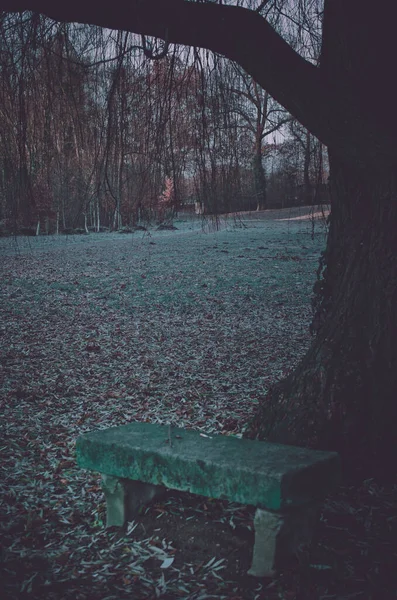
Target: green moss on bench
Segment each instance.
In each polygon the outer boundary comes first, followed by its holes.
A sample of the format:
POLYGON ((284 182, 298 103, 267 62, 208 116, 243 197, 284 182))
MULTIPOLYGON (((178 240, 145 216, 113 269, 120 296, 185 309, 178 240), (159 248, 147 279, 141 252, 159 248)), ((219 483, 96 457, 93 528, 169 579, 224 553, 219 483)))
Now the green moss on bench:
POLYGON ((240 439, 222 435, 203 437, 196 431, 172 428, 172 446, 168 439, 168 427, 155 424, 138 423, 91 432, 79 437, 77 441, 77 461, 80 467, 106 474, 163 486, 174 489, 274 510, 280 510, 309 503, 321 499, 334 488, 339 478, 339 459, 337 453, 316 451, 290 446, 240 439))

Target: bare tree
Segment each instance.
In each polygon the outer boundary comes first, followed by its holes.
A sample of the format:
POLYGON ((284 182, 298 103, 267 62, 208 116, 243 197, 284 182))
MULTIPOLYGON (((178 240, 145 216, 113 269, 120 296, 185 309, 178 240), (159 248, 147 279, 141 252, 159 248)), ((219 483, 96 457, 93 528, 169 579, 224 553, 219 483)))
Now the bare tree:
POLYGON ((231 110, 238 114, 243 124, 251 134, 253 139, 253 167, 255 186, 255 193, 257 201, 257 210, 267 209, 266 176, 266 170, 264 164, 266 157, 266 149, 265 140, 271 135, 280 130, 282 126, 289 122, 290 116, 280 106, 276 104, 266 91, 262 88, 238 66, 234 65, 235 76, 231 83, 231 90, 235 97, 231 110))

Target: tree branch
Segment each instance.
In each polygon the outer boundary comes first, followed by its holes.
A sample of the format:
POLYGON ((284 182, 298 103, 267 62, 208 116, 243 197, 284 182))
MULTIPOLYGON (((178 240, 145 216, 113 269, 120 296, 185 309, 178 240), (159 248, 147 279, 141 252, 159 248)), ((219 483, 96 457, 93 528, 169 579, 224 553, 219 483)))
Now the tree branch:
POLYGON ((255 9, 255 12, 260 13, 263 9, 269 2, 271 0, 262 0, 262 1, 259 6, 255 9))
POLYGON ((316 68, 299 56, 273 29, 258 13, 241 7, 208 3, 196 3, 179 0, 114 0, 93 5, 89 0, 72 0, 57 3, 52 0, 2 0, 2 6, 9 11, 19 11, 28 10, 40 12, 58 21, 70 21, 97 25, 109 28, 128 31, 164 39, 171 43, 207 48, 239 63, 249 74, 290 112, 318 135, 324 137, 312 116, 319 101, 319 75, 316 68))
POLYGON ((318 68, 306 61, 291 48, 260 14, 252 10, 237 6, 179 0, 116 0, 94 4, 89 0, 70 0, 58 3, 53 0, 1 0, 3 10, 14 12, 27 10, 40 12, 56 20, 91 24, 166 39, 170 43, 206 48, 222 55, 236 62, 315 136, 343 159, 356 167, 365 167, 369 164, 383 166, 391 160, 389 149, 395 146, 391 134, 385 127, 383 131, 372 125, 366 113, 361 114, 360 99, 344 91, 318 68), (388 143, 375 147, 374 142, 381 135, 388 143))
POLYGON ((262 140, 269 135, 274 132, 278 130, 285 124, 291 121, 293 117, 288 117, 273 125, 273 126, 268 129, 265 130, 261 136, 262 140))

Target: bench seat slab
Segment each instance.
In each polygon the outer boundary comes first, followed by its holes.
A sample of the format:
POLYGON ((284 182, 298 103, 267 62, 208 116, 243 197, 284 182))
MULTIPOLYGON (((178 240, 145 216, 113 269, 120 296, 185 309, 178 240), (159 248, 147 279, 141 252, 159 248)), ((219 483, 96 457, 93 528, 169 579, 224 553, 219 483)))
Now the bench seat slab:
POLYGON ((123 479, 135 480, 150 484, 255 506, 263 509, 280 510, 313 502, 317 499, 323 499, 335 486, 339 477, 339 458, 337 453, 308 450, 303 448, 236 438, 231 436, 218 435, 204 437, 197 431, 172 428, 170 444, 168 427, 155 424, 141 423, 132 423, 128 425, 90 432, 79 437, 76 444, 78 465, 81 467, 123 479))

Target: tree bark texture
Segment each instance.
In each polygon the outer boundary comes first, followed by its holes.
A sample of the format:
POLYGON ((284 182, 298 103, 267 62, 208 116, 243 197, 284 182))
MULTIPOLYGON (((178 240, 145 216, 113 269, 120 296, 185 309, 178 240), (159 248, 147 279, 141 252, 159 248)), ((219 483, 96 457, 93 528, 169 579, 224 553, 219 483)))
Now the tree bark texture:
POLYGON ((366 459, 378 468, 384 465, 387 471, 396 473, 393 457, 396 443, 397 403, 397 358, 396 354, 397 324, 397 268, 395 256, 397 223, 396 180, 394 173, 380 181, 372 174, 354 179, 350 171, 331 158, 332 176, 332 210, 329 236, 323 261, 324 267, 316 287, 317 306, 313 326, 315 337, 312 346, 295 372, 272 389, 263 402, 251 425, 248 436, 286 443, 341 451, 348 467, 355 467, 360 461, 363 467, 370 467, 366 459))
MULTIPOLYGON (((397 263, 396 259, 397 205, 396 168, 389 166, 396 161, 396 149, 390 150, 390 164, 375 161, 367 168, 363 168, 364 160, 358 160, 356 166, 341 155, 340 149, 329 146, 331 211, 329 235, 315 287, 313 331, 315 338, 307 354, 295 372, 268 394, 251 425, 249 436, 320 448, 332 448, 341 451, 347 465, 356 468, 360 465, 369 472, 370 464, 378 470, 384 466, 384 475, 393 476, 397 473, 392 457, 396 446, 397 400, 397 263)), ((325 10, 321 70, 322 76, 333 80, 336 94, 342 91, 353 99, 359 108, 363 129, 378 131, 378 137, 372 141, 381 156, 387 146, 387 140, 381 134, 388 120, 391 131, 397 132, 395 111, 383 112, 381 107, 397 101, 396 89, 390 87, 387 98, 382 91, 388 82, 379 75, 391 65, 390 38, 385 42, 382 36, 387 33, 366 7, 360 9, 356 2, 346 3, 341 0, 325 2, 325 10), (366 36, 372 34, 371 50, 366 36)), ((348 143, 356 145, 363 158, 366 150, 359 147, 359 139, 352 136, 348 143)))

